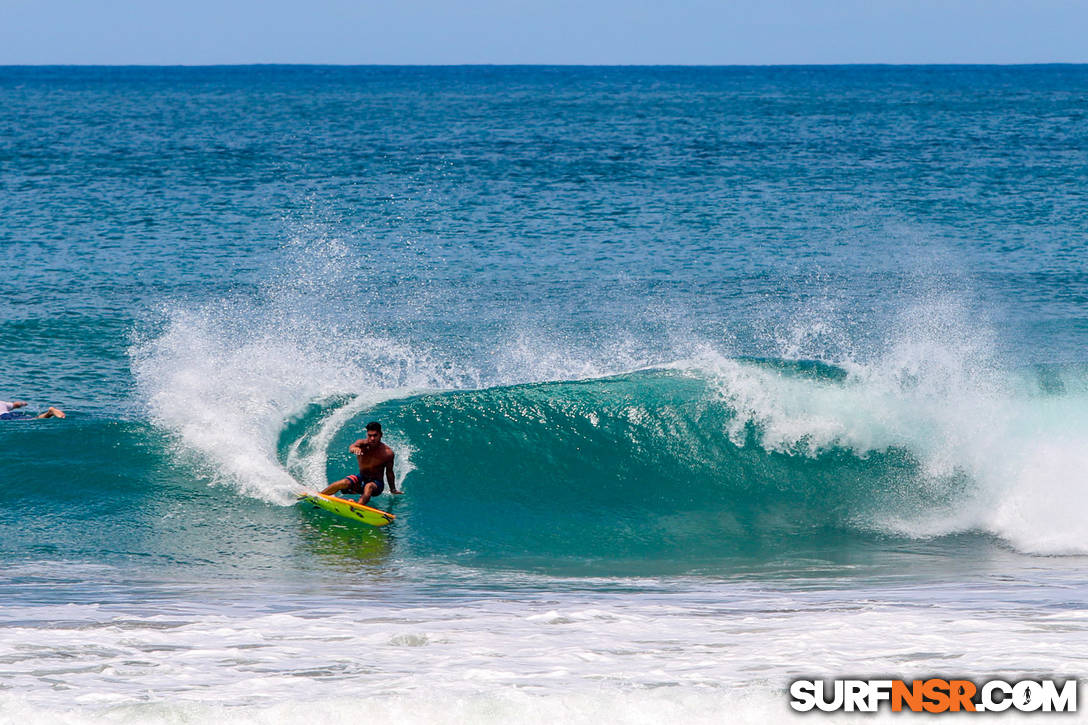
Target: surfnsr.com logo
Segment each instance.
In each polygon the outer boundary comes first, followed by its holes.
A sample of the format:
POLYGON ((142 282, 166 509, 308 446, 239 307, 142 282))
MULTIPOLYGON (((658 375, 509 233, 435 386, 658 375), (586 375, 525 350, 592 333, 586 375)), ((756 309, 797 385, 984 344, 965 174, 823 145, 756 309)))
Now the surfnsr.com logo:
POLYGON ((845 679, 826 682, 822 680, 795 680, 790 687, 790 705, 795 711, 804 712, 813 711, 876 712, 883 706, 894 712, 906 711, 936 713, 955 712, 1003 712, 1011 709, 1022 712, 1077 712, 1077 680, 1023 680, 1015 682, 991 680, 978 684, 970 680, 929 678, 925 680, 845 679))

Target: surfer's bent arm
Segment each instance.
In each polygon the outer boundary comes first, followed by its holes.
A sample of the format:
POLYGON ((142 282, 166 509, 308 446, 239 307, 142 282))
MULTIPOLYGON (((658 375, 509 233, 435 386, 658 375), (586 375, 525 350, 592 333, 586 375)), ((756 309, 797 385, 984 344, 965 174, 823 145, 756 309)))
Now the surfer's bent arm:
POLYGON ((395 494, 401 494, 402 491, 397 490, 395 483, 395 477, 393 464, 395 455, 390 457, 389 461, 386 465, 386 478, 390 489, 390 493, 395 494))
POLYGON ((360 455, 364 452, 362 446, 366 444, 366 439, 359 439, 349 446, 349 453, 356 455, 360 455))

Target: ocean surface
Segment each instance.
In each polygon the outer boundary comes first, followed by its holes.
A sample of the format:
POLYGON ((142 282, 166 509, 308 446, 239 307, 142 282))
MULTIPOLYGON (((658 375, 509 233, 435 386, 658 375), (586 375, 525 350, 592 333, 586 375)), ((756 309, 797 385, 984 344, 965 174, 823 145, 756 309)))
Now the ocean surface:
POLYGON ((362 717, 406 723, 778 722, 789 717, 787 687, 795 677, 1086 677, 1088 661, 1088 66, 682 68, 260 66, 219 68, 0 68, 0 398, 65 409, 68 419, 0 423, 0 723, 356 722, 362 717), (374 500, 398 519, 382 531, 351 524, 293 502, 299 486, 320 487, 355 470, 347 448, 371 419, 383 423, 405 495, 374 500))

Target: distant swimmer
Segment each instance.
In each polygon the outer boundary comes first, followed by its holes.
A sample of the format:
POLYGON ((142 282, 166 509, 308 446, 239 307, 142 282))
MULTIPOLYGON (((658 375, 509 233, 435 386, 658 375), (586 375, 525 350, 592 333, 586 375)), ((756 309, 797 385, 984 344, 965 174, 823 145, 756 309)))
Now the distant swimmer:
POLYGON ((394 450, 381 442, 382 430, 380 423, 371 422, 366 425, 367 437, 354 442, 348 450, 357 457, 360 473, 351 475, 332 484, 320 493, 327 495, 339 493, 360 494, 359 503, 365 505, 373 496, 380 495, 384 490, 383 476, 388 481, 390 493, 398 495, 404 493, 396 489, 394 470, 394 450))
POLYGON ((26 401, 11 401, 13 402, 0 401, 0 420, 40 419, 51 418, 65 418, 66 414, 59 409, 51 406, 43 413, 35 415, 26 411, 16 410, 27 406, 26 401))

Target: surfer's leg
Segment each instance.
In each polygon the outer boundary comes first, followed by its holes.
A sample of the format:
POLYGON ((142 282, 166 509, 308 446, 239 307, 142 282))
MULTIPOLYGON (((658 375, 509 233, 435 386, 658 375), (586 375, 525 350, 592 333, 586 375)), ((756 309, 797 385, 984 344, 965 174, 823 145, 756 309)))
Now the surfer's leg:
POLYGON ((332 484, 323 491, 322 494, 329 495, 344 491, 348 493, 362 493, 359 484, 361 483, 360 476, 353 474, 332 484))
POLYGON ((331 484, 321 492, 324 495, 332 495, 350 487, 352 482, 345 478, 331 484))
POLYGON ((50 406, 47 411, 37 416, 40 419, 57 417, 58 418, 65 418, 66 414, 62 411, 57 408, 50 406))
POLYGON ((371 497, 379 493, 379 487, 374 482, 369 482, 364 486, 363 491, 358 502, 363 505, 367 504, 371 497))

